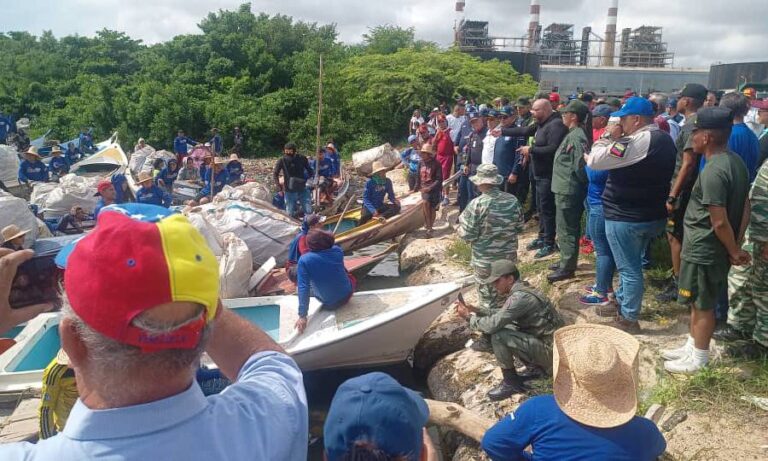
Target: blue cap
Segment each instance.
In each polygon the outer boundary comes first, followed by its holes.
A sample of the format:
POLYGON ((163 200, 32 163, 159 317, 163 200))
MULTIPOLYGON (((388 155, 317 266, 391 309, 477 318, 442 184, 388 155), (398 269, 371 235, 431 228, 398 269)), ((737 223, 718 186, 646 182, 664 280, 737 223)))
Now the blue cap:
POLYGON ((402 386, 389 375, 379 372, 374 372, 345 381, 338 389, 331 403, 324 426, 325 451, 328 461, 339 461, 352 448, 357 441, 366 441, 390 456, 405 456, 408 461, 418 461, 423 445, 422 430, 429 418, 429 410, 424 400, 415 392, 402 386))
POLYGON ((673 108, 677 107, 677 102, 678 102, 677 98, 670 98, 667 104, 667 107, 673 107, 673 108))
POLYGON ((487 116, 493 118, 497 118, 500 116, 500 112, 494 109, 490 109, 487 116))
POLYGON ((482 107, 479 111, 480 116, 483 117, 487 117, 490 111, 489 108, 485 107, 482 107))
POLYGON ((416 141, 419 138, 415 135, 410 135, 408 138, 408 144, 410 144, 416 141))
POLYGON ((645 98, 635 96, 628 98, 620 110, 611 114, 612 117, 621 117, 633 115, 644 116, 650 117, 655 115, 651 102, 645 98))
POLYGON ((500 109, 500 113, 503 115, 510 116, 514 114, 515 112, 515 110, 510 106, 505 106, 500 109))
POLYGON ((476 111, 473 111, 468 113, 468 117, 470 121, 481 117, 480 113, 476 111))
POLYGON ((606 104, 601 104, 597 106, 592 110, 592 115, 595 117, 603 117, 610 118, 613 111, 612 107, 606 104))

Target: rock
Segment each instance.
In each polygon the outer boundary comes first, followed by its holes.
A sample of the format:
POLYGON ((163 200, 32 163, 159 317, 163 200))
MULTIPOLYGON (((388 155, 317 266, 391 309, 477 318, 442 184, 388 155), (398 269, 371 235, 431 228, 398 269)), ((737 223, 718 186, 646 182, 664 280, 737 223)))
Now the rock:
POLYGON ((452 458, 452 461, 486 461, 488 459, 482 450, 476 442, 466 439, 460 444, 456 450, 452 458))
POLYGON ((650 420, 657 424, 663 415, 664 411, 665 411, 665 407, 659 404, 652 404, 648 409, 645 414, 645 418, 650 420))
POLYGON ((438 262, 447 259, 447 248, 450 242, 449 238, 416 239, 408 235, 402 244, 402 250, 400 256, 400 270, 406 272, 411 272, 423 266, 433 262, 438 262))
POLYGON ((372 164, 377 161, 382 163, 386 168, 392 168, 398 165, 401 161, 399 156, 399 152, 388 143, 363 151, 352 154, 353 165, 356 172, 361 175, 369 175, 372 171, 372 164))
POLYGON ((427 370, 438 360, 444 356, 462 349, 470 336, 470 331, 466 320, 456 315, 455 310, 451 307, 444 312, 433 322, 419 341, 414 350, 414 367, 427 370))
POLYGON ((681 410, 676 410, 661 426, 662 430, 666 432, 673 430, 676 426, 685 421, 688 417, 687 411, 681 410))
POLYGON ((410 193, 410 191, 407 180, 407 169, 398 168, 387 172, 386 176, 392 181, 393 185, 393 189, 396 197, 402 197, 410 193))

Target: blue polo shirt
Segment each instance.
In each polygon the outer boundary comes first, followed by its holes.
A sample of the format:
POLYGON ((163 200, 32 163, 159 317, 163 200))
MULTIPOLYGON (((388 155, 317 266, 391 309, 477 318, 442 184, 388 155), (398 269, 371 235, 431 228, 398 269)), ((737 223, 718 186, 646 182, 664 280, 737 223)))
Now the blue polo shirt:
POLYGON ((39 160, 32 162, 24 159, 20 164, 18 174, 19 182, 25 183, 30 181, 47 182, 49 181, 49 176, 47 167, 43 162, 39 160))
POLYGON ((52 157, 48 165, 48 169, 50 174, 56 174, 60 176, 69 172, 69 164, 67 160, 61 156, 56 157, 52 157))
POLYGON ((172 172, 170 170, 166 165, 155 178, 155 183, 158 184, 161 179, 165 185, 169 189, 173 189, 173 184, 176 180, 178 176, 179 170, 178 168, 172 172))
POLYGON ((305 460, 307 456, 308 434, 308 409, 301 373, 294 361, 286 355, 275 352, 262 352, 253 355, 241 369, 236 382, 217 395, 205 397, 197 382, 178 395, 146 404, 107 410, 89 410, 79 399, 75 404, 63 432, 34 444, 26 442, 0 445, 0 460, 39 460, 72 461, 85 459, 103 461, 146 460, 183 460, 188 461, 237 460, 305 460))
POLYGON ((183 156, 187 155, 188 151, 188 144, 195 145, 196 141, 192 140, 192 139, 185 136, 177 136, 174 140, 174 152, 183 156))
POLYGON ((417 149, 410 147, 402 152, 400 155, 402 164, 408 168, 409 174, 414 175, 418 175, 420 160, 421 162, 421 158, 417 149))
POLYGON ((317 171, 319 176, 330 178, 332 177, 334 173, 332 160, 324 157, 320 162, 319 170, 317 167, 317 159, 315 158, 309 160, 310 167, 313 171, 317 171))
POLYGON ((392 182, 389 178, 385 178, 385 182, 382 184, 377 183, 373 178, 369 178, 365 184, 365 187, 363 195, 363 206, 372 214, 376 212, 384 203, 384 199, 388 197, 392 204, 395 202, 395 195, 392 182))
POLYGON ((234 160, 228 162, 225 169, 226 169, 229 181, 229 184, 240 180, 242 175, 244 174, 244 170, 241 162, 234 160))
POLYGON ((483 449, 492 461, 521 461, 525 460, 546 461, 571 461, 594 460, 629 461, 654 461, 665 452, 666 446, 665 439, 653 422, 647 419, 636 416, 623 425, 612 428, 597 428, 584 425, 568 417, 559 407, 553 395, 546 395, 532 398, 526 401, 512 414, 503 419, 486 432, 481 443, 483 449), (532 453, 524 452, 528 445, 532 446, 532 453))
MULTIPOLYGON (((223 187, 229 183, 229 177, 226 168, 222 168, 215 176, 214 181, 214 195, 222 191, 223 187)), ((205 196, 210 195, 211 191, 211 177, 213 170, 208 168, 205 173, 204 180, 204 187, 200 191, 200 195, 205 196)))
POLYGON ((150 187, 152 188, 142 187, 136 192, 136 201, 139 203, 151 204, 160 206, 169 207, 172 203, 172 196, 157 186, 150 187))
POLYGON ((306 316, 308 311, 310 296, 310 288, 315 297, 324 305, 338 307, 338 304, 347 299, 351 295, 353 288, 344 265, 344 256, 343 251, 337 244, 329 249, 320 251, 311 251, 300 256, 297 271, 297 285, 299 301, 299 316, 306 316))
MULTIPOLYGON (((733 124, 732 131, 728 143, 728 149, 737 154, 744 162, 748 169, 750 185, 756 177, 758 168, 758 160, 760 156, 760 147, 758 138, 745 123, 733 124)), ((702 171, 706 164, 706 158, 702 155, 701 157, 699 170, 702 171)))

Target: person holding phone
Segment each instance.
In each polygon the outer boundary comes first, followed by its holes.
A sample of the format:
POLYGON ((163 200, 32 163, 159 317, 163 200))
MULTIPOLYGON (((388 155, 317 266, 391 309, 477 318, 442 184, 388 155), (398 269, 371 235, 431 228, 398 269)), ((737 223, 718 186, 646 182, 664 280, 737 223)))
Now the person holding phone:
POLYGON ((19 266, 30 259, 34 256, 34 252, 30 250, 25 250, 15 251, 5 247, 0 249, 0 336, 17 326, 34 318, 41 313, 51 310, 53 305, 49 303, 44 303, 34 304, 19 308, 12 308, 10 301, 11 293, 19 266))

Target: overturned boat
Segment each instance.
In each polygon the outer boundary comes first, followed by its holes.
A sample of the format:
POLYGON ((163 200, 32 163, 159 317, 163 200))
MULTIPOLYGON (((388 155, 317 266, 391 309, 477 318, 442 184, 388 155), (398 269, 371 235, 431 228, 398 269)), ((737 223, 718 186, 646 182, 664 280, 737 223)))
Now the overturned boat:
MULTIPOLYGON (((405 361, 426 329, 456 298, 461 286, 454 283, 439 284, 355 293, 348 304, 334 311, 320 310, 320 301, 311 298, 307 326, 303 334, 298 334, 294 327, 298 314, 298 296, 282 296, 223 300, 224 306, 261 328, 283 347, 305 371, 323 369, 380 365, 405 361)), ((34 318, 15 336, 16 344, 0 356, 0 393, 17 392, 31 388, 40 388, 43 370, 60 350, 59 313, 47 313, 34 318)), ((206 365, 210 365, 210 360, 205 358, 206 365)))

